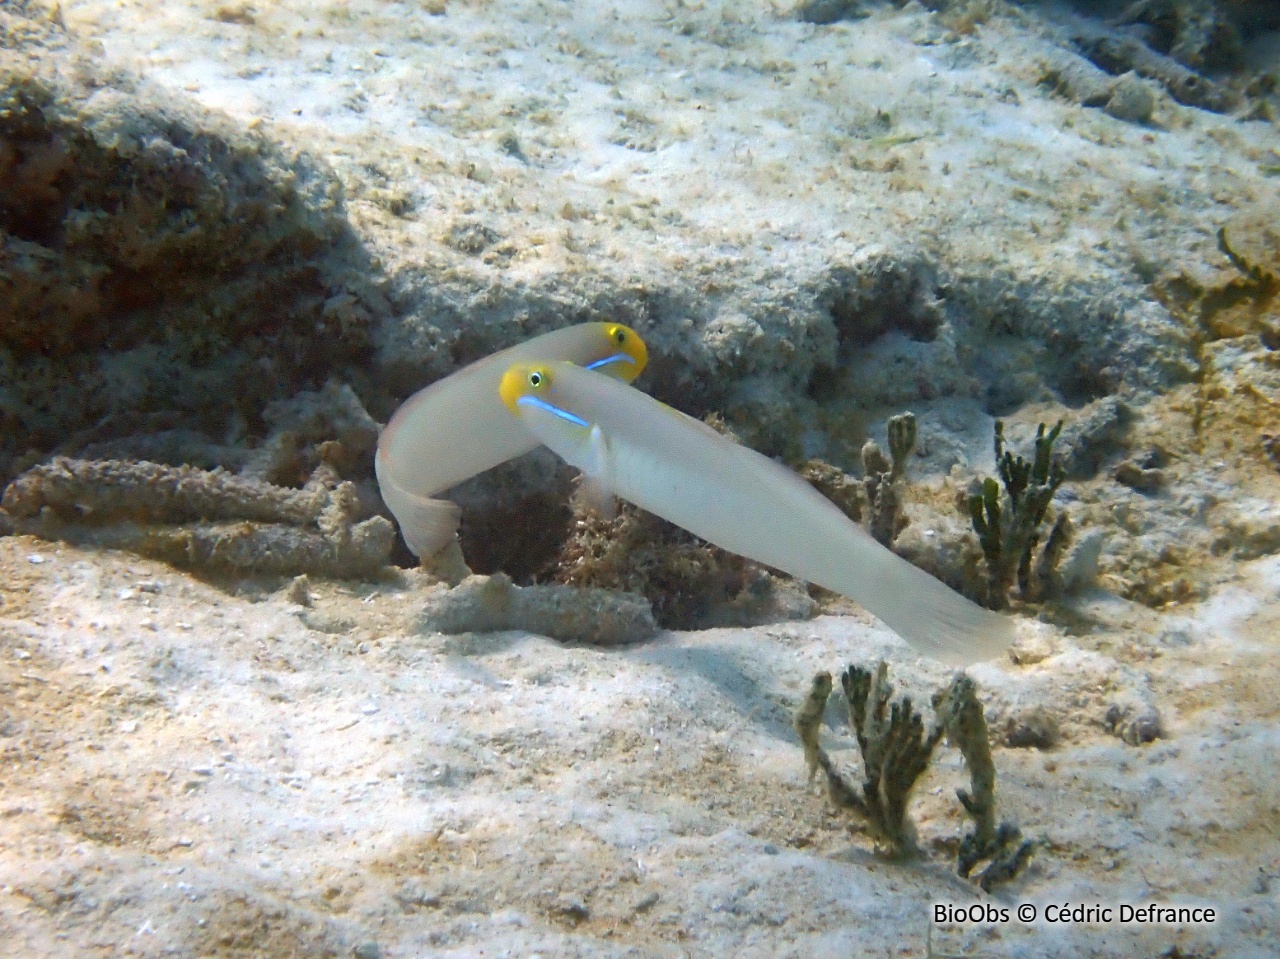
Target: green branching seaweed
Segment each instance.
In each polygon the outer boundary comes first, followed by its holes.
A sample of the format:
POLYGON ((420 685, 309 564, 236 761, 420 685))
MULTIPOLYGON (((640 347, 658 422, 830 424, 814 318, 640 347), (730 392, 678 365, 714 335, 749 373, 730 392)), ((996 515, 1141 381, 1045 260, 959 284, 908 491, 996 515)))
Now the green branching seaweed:
POLYGON ((852 665, 840 677, 848 704, 850 726, 856 736, 863 761, 863 781, 859 787, 847 780, 818 743, 818 730, 832 682, 830 674, 822 672, 815 677, 808 698, 795 719, 812 776, 819 767, 827 776, 829 796, 836 806, 856 812, 865 820, 874 838, 892 858, 915 854, 915 829, 906 813, 910 792, 928 765, 933 750, 945 731, 941 726, 926 734, 923 721, 907 696, 892 703, 893 687, 887 678, 888 664, 882 661, 874 672, 852 665))
POLYGON ((887 425, 888 439, 892 464, 890 482, 905 477, 907 461, 917 442, 917 426, 914 414, 907 412, 890 418, 887 425))
POLYGON ((1022 600, 1035 601, 1056 594, 1058 587, 1057 566, 1071 540, 1071 527, 1067 514, 1060 514, 1051 528, 1039 557, 1035 555, 1050 502, 1065 478, 1066 470, 1051 450, 1063 428, 1062 420, 1047 432, 1043 422, 1037 429, 1033 458, 1029 461, 1005 448, 1002 421, 996 421, 994 443, 1000 482, 988 477, 983 483, 982 492, 969 497, 970 516, 988 567, 987 605, 996 610, 1008 606, 1008 594, 1016 579, 1022 600))
POLYGON ((916 444, 917 426, 914 414, 907 412, 890 418, 887 427, 890 456, 888 461, 875 442, 869 440, 863 447, 862 454, 865 476, 864 482, 869 509, 869 530, 876 540, 889 546, 908 523, 902 509, 903 499, 902 495, 908 459, 916 444))
POLYGON ((818 673, 793 721, 802 743, 811 782, 819 768, 826 774, 829 797, 835 806, 859 814, 884 852, 893 859, 917 854, 915 829, 907 813, 912 788, 927 768, 934 750, 944 735, 960 750, 970 775, 970 790, 957 790, 958 797, 975 826, 961 841, 957 871, 967 879, 984 860, 988 863, 975 878, 984 890, 1014 877, 1027 863, 1035 845, 1022 837, 1018 826, 1007 821, 997 825, 995 813, 995 769, 988 742, 987 724, 974 682, 962 673, 932 698, 938 725, 926 733, 923 719, 906 696, 894 701, 886 663, 882 661, 874 671, 851 665, 840 677, 849 709, 849 723, 857 739, 863 762, 862 784, 850 782, 819 744, 820 725, 833 684, 830 672, 818 673))
POLYGON ((922 718, 914 709, 909 697, 890 703, 894 689, 887 679, 887 663, 882 661, 874 673, 852 666, 842 674, 841 681, 849 706, 850 726, 854 729, 864 761, 863 797, 866 815, 881 839, 896 853, 910 851, 914 846, 915 831, 907 815, 907 805, 911 790, 928 765, 933 751, 943 732, 941 726, 926 735, 922 718))
POLYGON ((962 674, 956 676, 950 686, 933 697, 933 707, 952 744, 960 749, 970 775, 970 790, 957 789, 957 796, 974 823, 974 829, 962 838, 957 864, 959 875, 968 878, 979 863, 985 860, 989 863, 975 878, 984 891, 1015 876, 1027 862, 1034 848, 1032 840, 1023 840, 1020 829, 1010 820, 997 825, 995 813, 995 769, 989 746, 988 730, 983 709, 976 695, 976 686, 971 678, 962 674))
POLYGON ((828 699, 833 688, 832 675, 828 672, 824 671, 815 675, 808 695, 794 718, 794 725, 801 738, 810 784, 821 765, 822 752, 818 738, 822 719, 828 699))

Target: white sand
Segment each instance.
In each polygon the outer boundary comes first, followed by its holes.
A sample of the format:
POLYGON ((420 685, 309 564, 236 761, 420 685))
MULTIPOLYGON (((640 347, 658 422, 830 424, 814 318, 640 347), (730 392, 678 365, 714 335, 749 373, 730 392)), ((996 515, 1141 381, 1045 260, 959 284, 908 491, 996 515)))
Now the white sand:
MULTIPOLYGON (((673 634, 628 650, 570 648, 524 633, 452 639, 416 632, 413 586, 320 585, 310 611, 274 595, 234 596, 157 564, 14 537, 0 540, 0 921, 7 955, 366 956, 569 956, 924 956, 932 904, 984 898, 954 874, 954 842, 965 827, 952 791, 966 782, 957 752, 943 749, 912 806, 926 857, 912 864, 887 864, 806 779, 790 718, 814 672, 888 656, 895 680, 921 703, 947 678, 868 618, 852 614, 772 627, 673 634)), ((277 3, 68 0, 62 8, 70 29, 97 39, 110 60, 327 157, 346 187, 353 223, 389 273, 411 284, 456 283, 482 303, 487 283, 537 292, 549 277, 599 271, 643 283, 668 272, 695 286, 725 284, 724 315, 751 299, 776 303, 779 329, 791 321, 789 299, 832 261, 918 242, 968 277, 1001 271, 1060 292, 1063 318, 1100 289, 1145 302, 1134 266, 1152 260, 1207 274, 1226 268, 1213 237, 1222 220, 1274 196, 1275 129, 1181 108, 1160 94, 1154 125, 1138 127, 1051 97, 1037 86, 1035 31, 1004 20, 957 38, 917 6, 819 30, 761 4, 447 3, 277 3), (441 240, 451 223, 486 223, 511 244, 498 259, 460 257, 441 240)), ((1214 905, 1220 920, 1204 927, 986 923, 934 930, 934 950, 970 956, 1280 955, 1280 865, 1275 647, 1280 573, 1274 558, 1220 570, 1206 600, 1157 613, 1102 592, 1078 602, 1079 635, 1025 622, 1038 662, 975 667, 993 726, 1035 704, 1051 710, 1063 733, 1054 750, 997 748, 1001 812, 1046 842, 1027 871, 992 902, 1214 905), (1106 729, 1109 708, 1159 710, 1164 738, 1132 747, 1106 729)), ((1207 540, 1213 514, 1137 500, 1117 519, 1114 489, 1085 499, 1112 534, 1207 540)), ((716 346, 714 332, 669 318, 653 334, 673 355, 716 346)), ((832 709, 826 743, 852 765, 852 742, 832 709)), ((1214 467, 1176 495, 1242 480, 1214 467)), ((1263 504, 1277 495, 1277 479, 1255 469, 1248 482, 1263 504)), ((990 434, 984 420, 963 446, 980 463, 990 434)))

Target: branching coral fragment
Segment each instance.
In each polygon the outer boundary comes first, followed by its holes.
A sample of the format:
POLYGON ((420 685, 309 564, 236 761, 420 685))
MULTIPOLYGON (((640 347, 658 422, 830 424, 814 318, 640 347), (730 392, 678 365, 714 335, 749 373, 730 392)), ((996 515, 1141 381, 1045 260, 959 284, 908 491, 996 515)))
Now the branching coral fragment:
POLYGON ((177 522, 206 519, 234 519, 301 524, 315 523, 330 500, 328 491, 321 489, 294 490, 236 476, 218 469, 209 471, 188 467, 172 467, 154 463, 111 460, 92 461, 58 457, 47 464, 31 468, 6 488, 0 506, 17 518, 35 517, 46 507, 70 517, 128 519, 145 522, 177 522))
POLYGON ((908 458, 915 448, 918 436, 916 420, 914 414, 907 412, 890 418, 887 424, 888 439, 892 466, 889 478, 890 483, 905 477, 908 458))
POLYGON ((1161 84, 1175 100, 1183 104, 1221 113, 1229 111, 1238 105, 1239 98, 1231 89, 1214 82, 1170 57, 1153 50, 1138 40, 1121 34, 1099 31, 1076 39, 1077 45, 1083 55, 1103 69, 1115 75, 1122 75, 1131 71, 1161 84))
POLYGON ((874 829, 894 852, 908 851, 914 844, 914 830, 906 813, 910 791, 927 767, 933 750, 944 732, 941 726, 926 735, 922 718, 914 709, 909 697, 890 703, 894 689, 887 679, 887 663, 882 661, 874 673, 851 665, 840 678, 849 706, 850 725, 855 730, 864 762, 863 798, 874 829))
POLYGON ((387 564, 395 531, 383 517, 360 519, 363 511, 353 483, 329 483, 333 476, 321 469, 305 489, 295 490, 227 473, 143 462, 73 460, 61 457, 28 471, 11 483, 0 502, 18 532, 107 548, 124 549, 179 565, 223 572, 286 575, 305 573, 342 577, 370 575, 387 564))
POLYGON ((632 643, 650 638, 657 630, 649 603, 642 596, 610 590, 548 585, 517 587, 504 574, 489 576, 471 576, 454 588, 433 595, 427 602, 419 625, 425 630, 448 634, 497 632, 512 630, 524 630, 564 641, 608 645, 632 643))
POLYGON ((1149 29, 1153 45, 1181 64, 1198 69, 1205 65, 1206 59, 1227 59, 1238 56, 1241 46, 1240 36, 1227 16, 1213 0, 1137 0, 1122 11, 1115 21, 1118 26, 1143 25, 1149 29))

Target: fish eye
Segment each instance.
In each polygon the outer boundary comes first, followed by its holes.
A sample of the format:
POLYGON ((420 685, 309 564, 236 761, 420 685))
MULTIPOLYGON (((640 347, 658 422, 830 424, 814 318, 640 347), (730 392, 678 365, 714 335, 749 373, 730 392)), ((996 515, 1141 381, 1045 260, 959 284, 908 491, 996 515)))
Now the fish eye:
POLYGON ((531 387, 536 388, 541 387, 543 380, 543 374, 538 371, 532 371, 528 377, 528 381, 531 387))
POLYGON ((626 342, 626 331, 620 328, 614 330, 614 339, 620 346, 626 342))

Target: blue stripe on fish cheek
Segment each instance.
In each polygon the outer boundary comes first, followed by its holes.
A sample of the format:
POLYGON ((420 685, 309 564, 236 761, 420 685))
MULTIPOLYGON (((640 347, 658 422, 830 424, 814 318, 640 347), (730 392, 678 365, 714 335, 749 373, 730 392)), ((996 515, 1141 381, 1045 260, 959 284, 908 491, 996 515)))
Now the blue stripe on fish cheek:
POLYGON ((517 405, 528 405, 551 413, 556 416, 574 424, 585 428, 590 425, 586 420, 541 399, 533 396, 522 396, 517 399, 517 405))
POLYGON ((589 370, 598 370, 613 363, 622 362, 635 364, 634 358, 626 354, 615 354, 588 364, 585 368, 589 370))

